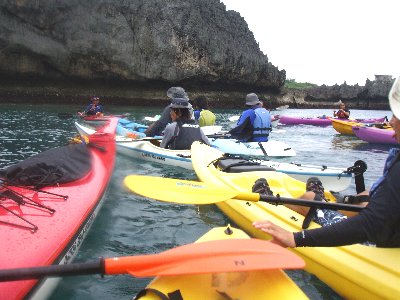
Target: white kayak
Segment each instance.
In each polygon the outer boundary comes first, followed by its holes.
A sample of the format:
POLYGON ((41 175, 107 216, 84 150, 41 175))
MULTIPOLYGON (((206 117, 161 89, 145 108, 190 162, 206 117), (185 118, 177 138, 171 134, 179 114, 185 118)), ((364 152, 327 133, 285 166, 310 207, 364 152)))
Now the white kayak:
MULTIPOLYGON (((124 155, 134 158, 138 158, 147 161, 168 165, 181 167, 187 169, 193 170, 190 155, 190 150, 172 150, 159 147, 161 141, 160 139, 152 138, 134 139, 120 136, 116 136, 117 152, 124 155)), ((82 135, 87 135, 94 131, 93 129, 83 126, 75 121, 75 125, 78 131, 82 135)))
MULTIPOLYGON (((297 179, 305 182, 310 177, 315 176, 319 177, 324 187, 328 190, 338 192, 347 189, 351 183, 352 175, 345 172, 347 168, 332 168, 324 166, 303 165, 299 164, 262 160, 247 160, 235 158, 231 158, 231 161, 226 160, 221 168, 225 168, 227 172, 238 172, 262 170, 268 168, 272 168, 276 170, 287 174, 297 179)), ((186 169, 193 170, 190 150, 171 150, 159 147, 160 141, 152 138, 134 139, 120 136, 116 136, 117 150, 118 153, 131 157, 162 164, 181 167, 186 169)), ((95 130, 81 125, 75 122, 75 126, 81 135, 85 135, 92 134, 95 130)))
POLYGON ((262 148, 260 146, 258 142, 250 142, 244 143, 239 141, 235 139, 215 138, 208 138, 212 146, 213 147, 223 152, 238 155, 252 156, 283 157, 289 157, 296 156, 296 151, 284 142, 271 140, 267 142, 261 142, 262 148))
MULTIPOLYGON (((304 165, 296 163, 289 163, 264 160, 250 160, 239 157, 221 156, 222 157, 215 162, 220 169, 228 173, 237 173, 257 171, 268 171, 275 170, 286 174, 298 180, 305 182, 311 177, 318 177, 327 191, 339 192, 345 190, 350 186, 353 176, 353 174, 347 171, 347 168, 341 168, 312 165, 304 165)), ((202 145, 204 148, 204 153, 207 153, 208 147, 202 145)))

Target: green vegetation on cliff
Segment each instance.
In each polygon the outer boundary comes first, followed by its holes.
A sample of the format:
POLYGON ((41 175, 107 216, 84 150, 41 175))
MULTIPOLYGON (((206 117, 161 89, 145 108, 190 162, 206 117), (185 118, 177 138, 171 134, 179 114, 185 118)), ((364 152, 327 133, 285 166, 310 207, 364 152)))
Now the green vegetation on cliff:
POLYGON ((298 89, 302 90, 309 89, 319 86, 317 84, 309 83, 308 82, 302 83, 296 82, 296 80, 294 79, 286 79, 284 86, 284 88, 289 89, 298 89))

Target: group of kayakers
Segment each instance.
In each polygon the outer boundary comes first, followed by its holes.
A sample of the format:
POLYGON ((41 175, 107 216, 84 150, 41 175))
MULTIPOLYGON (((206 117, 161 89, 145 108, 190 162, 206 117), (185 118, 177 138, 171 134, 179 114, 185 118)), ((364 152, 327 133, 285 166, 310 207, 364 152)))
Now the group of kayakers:
MULTIPOLYGON (((209 99, 205 96, 200 96, 194 99, 193 107, 189 102, 189 98, 185 90, 181 87, 172 87, 167 90, 167 96, 171 102, 164 109, 159 119, 148 127, 144 133, 148 137, 163 136, 161 147, 170 149, 179 150, 190 149, 190 145, 195 141, 202 141, 207 144, 210 144, 201 127, 215 125, 216 117, 214 113, 209 110, 209 99)), ((245 108, 238 121, 236 127, 232 129, 229 133, 232 137, 244 142, 264 142, 268 141, 269 132, 271 131, 271 116, 268 110, 263 107, 263 104, 255 93, 249 93, 245 99, 245 108)), ((99 103, 99 97, 93 96, 90 99, 91 102, 85 110, 85 115, 92 116, 103 116, 103 107, 99 103)))
MULTIPOLYGON (((254 222, 254 227, 266 232, 274 237, 274 241, 286 247, 313 246, 336 246, 366 242, 370 242, 383 247, 400 247, 400 193, 396 180, 400 175, 400 149, 393 149, 389 153, 382 177, 374 184, 368 194, 360 204, 366 207, 358 214, 348 218, 341 214, 325 213, 336 221, 325 220, 321 228, 294 233, 285 230, 267 220, 254 222)), ((195 141, 202 141, 209 145, 208 139, 200 128, 204 126, 211 126, 215 124, 215 116, 209 109, 207 96, 200 96, 194 100, 194 109, 185 90, 181 87, 171 87, 166 93, 171 102, 164 110, 159 120, 152 124, 145 132, 147 136, 155 136, 163 134, 162 147, 172 149, 190 149, 190 145, 195 141)), ((230 131, 231 136, 239 140, 248 142, 252 141, 261 142, 268 141, 268 136, 271 129, 271 117, 269 111, 263 107, 263 103, 254 92, 245 96, 245 109, 242 113, 235 128, 230 131)), ((393 116, 390 123, 395 132, 396 139, 400 144, 400 79, 396 79, 389 95, 389 101, 393 116)), ((303 198, 311 200, 323 200, 323 188, 317 177, 307 183, 307 190, 303 198)), ((92 104, 87 107, 85 113, 89 115, 104 113, 98 97, 91 97, 92 104)), ((344 103, 339 101, 339 111, 334 111, 334 116, 340 118, 349 118, 350 114, 344 103)), ((297 211, 304 210, 291 207, 297 211)), ((301 212, 306 215, 309 210, 301 212)))

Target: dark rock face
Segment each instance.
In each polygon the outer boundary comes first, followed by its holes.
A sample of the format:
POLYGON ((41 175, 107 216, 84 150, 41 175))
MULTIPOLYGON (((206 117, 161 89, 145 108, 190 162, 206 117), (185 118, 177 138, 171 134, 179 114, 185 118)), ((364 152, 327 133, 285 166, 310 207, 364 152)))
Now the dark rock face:
POLYGON ((13 77, 18 78, 22 77, 41 78, 45 80, 107 80, 127 84, 138 84, 150 81, 160 83, 163 87, 178 83, 189 83, 193 86, 208 85, 254 87, 262 90, 279 89, 284 83, 286 74, 272 65, 261 51, 245 21, 238 13, 226 10, 225 6, 217 0, 120 0, 43 0, 39 1, 25 0, 2 0, 0 6, 0 76, 6 78, 13 77))

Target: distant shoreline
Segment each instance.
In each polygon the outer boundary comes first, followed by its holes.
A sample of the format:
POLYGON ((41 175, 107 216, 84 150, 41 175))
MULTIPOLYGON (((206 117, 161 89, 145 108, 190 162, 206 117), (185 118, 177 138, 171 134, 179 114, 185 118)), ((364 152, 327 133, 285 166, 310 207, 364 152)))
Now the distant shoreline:
MULTIPOLYGON (((240 109, 244 108, 244 100, 246 93, 255 92, 264 103, 265 107, 271 109, 284 105, 288 105, 292 108, 328 108, 335 109, 338 99, 309 99, 304 96, 305 92, 300 90, 264 91, 241 86, 236 87, 232 86, 218 88, 218 86, 194 87, 193 83, 189 84, 179 83, 175 84, 156 82, 150 82, 139 84, 92 82, 54 82, 42 81, 34 79, 30 81, 12 82, 3 79, 0 83, 0 103, 36 104, 74 104, 81 105, 88 102, 89 97, 93 95, 99 96, 104 104, 156 107, 164 107, 169 101, 166 96, 166 90, 171 86, 184 86, 191 100, 200 95, 208 95, 212 108, 227 108, 240 109)), ((349 109, 384 110, 390 110, 387 100, 383 97, 373 100, 353 99, 343 100, 349 109)))

